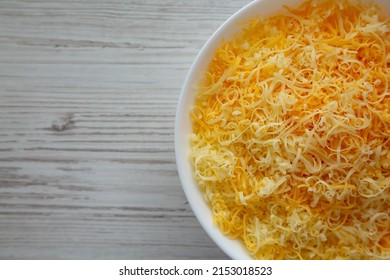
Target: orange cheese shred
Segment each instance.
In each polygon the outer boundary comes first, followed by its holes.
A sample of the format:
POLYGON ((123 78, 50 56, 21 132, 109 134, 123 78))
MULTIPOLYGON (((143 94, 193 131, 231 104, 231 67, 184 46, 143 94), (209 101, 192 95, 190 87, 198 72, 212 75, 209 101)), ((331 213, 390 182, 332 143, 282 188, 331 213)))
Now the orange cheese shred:
POLYGON ((191 112, 193 128, 190 157, 197 182, 212 209, 215 223, 228 237, 240 239, 256 259, 390 259, 390 141, 390 92, 389 88, 390 44, 389 22, 381 16, 379 7, 343 1, 324 0, 305 2, 296 8, 286 7, 284 12, 270 17, 250 20, 233 38, 222 43, 215 53, 196 94, 196 102, 191 112))

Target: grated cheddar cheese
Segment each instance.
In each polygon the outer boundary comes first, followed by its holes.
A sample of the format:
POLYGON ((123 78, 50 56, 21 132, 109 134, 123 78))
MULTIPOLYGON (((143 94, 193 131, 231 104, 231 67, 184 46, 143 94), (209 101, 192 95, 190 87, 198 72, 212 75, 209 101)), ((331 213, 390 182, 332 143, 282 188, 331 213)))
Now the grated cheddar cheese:
POLYGON ((389 95, 390 37, 389 22, 381 17, 379 7, 340 1, 323 0, 319 1, 306 1, 297 8, 287 8, 284 13, 265 18, 255 18, 247 23, 241 31, 217 49, 197 93, 195 105, 191 112, 193 128, 190 157, 196 179, 212 209, 215 223, 226 236, 240 239, 256 259, 390 259, 390 141, 390 106, 389 95))

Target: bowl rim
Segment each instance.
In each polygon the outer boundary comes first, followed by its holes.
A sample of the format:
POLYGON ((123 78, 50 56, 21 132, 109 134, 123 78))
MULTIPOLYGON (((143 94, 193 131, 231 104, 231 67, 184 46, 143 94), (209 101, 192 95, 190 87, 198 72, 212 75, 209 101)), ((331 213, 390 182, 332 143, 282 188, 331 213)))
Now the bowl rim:
MULTIPOLYGON (((222 233, 218 228, 218 232, 214 231, 216 226, 212 223, 206 222, 195 202, 185 181, 185 176, 187 176, 183 170, 181 164, 183 157, 180 147, 180 142, 182 122, 181 114, 183 106, 183 101, 188 91, 192 86, 190 82, 201 64, 201 61, 206 57, 208 52, 215 48, 216 43, 218 39, 223 39, 222 34, 226 28, 237 22, 239 18, 249 10, 260 2, 263 2, 267 0, 254 0, 241 8, 221 24, 218 28, 208 39, 204 44, 193 61, 181 89, 175 117, 174 138, 175 155, 176 163, 183 191, 190 206, 198 221, 211 239, 222 251, 232 259, 254 259, 250 257, 248 250, 247 255, 240 254, 226 246, 225 239, 231 239, 222 233)), ((246 249, 242 244, 243 250, 247 250, 246 249)), ((211 208, 210 210, 210 215, 212 216, 211 208)), ((208 204, 205 200, 204 204, 208 204)))

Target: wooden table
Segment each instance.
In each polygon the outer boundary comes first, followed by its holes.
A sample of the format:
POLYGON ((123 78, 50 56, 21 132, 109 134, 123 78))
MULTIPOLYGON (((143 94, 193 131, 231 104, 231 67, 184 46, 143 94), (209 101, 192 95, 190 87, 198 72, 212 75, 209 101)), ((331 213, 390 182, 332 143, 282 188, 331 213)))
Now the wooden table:
POLYGON ((226 255, 214 245, 194 216, 183 193, 175 165, 173 135, 175 112, 180 90, 191 63, 206 40, 224 20, 249 1, 215 1, 211 0, 191 1, 96 0, 54 1, 0 0, 0 259, 226 259, 226 255))

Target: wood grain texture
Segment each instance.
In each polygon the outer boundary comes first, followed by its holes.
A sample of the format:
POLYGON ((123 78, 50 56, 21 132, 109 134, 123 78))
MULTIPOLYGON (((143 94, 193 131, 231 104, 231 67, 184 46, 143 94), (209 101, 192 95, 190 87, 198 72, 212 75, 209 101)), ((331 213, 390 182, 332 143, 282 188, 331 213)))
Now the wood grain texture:
POLYGON ((0 259, 223 259, 227 257, 212 242, 197 221, 187 203, 179 181, 174 158, 173 134, 175 111, 181 86, 193 60, 203 44, 222 22, 249 1, 188 1, 130 1, 122 0, 32 1, 0 0, 0 259))

